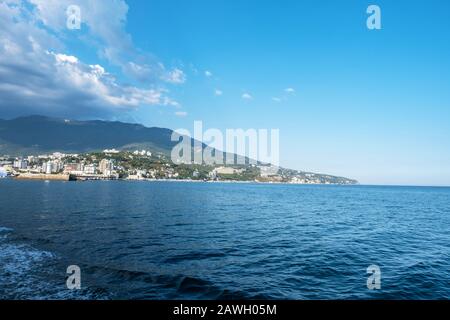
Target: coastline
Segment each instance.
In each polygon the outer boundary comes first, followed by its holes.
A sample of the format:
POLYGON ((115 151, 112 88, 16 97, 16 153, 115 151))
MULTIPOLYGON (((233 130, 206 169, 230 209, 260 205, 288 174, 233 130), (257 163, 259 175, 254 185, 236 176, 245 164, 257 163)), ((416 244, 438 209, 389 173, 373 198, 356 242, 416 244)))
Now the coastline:
POLYGON ((230 184, 247 184, 276 185, 289 185, 312 186, 350 186, 373 187, 381 187, 418 188, 450 188, 450 185, 400 185, 394 184, 390 185, 386 184, 366 184, 358 183, 354 184, 322 183, 301 183, 279 182, 248 181, 206 181, 200 180, 178 179, 142 179, 138 180, 134 179, 104 179, 82 180, 73 180, 51 179, 25 179, 27 178, 18 179, 18 177, 13 177, 10 176, 6 177, 1 177, 0 181, 5 180, 30 181, 60 181, 64 182, 68 181, 73 182, 86 182, 90 181, 94 182, 105 181, 137 182, 172 182, 195 183, 207 183, 230 184))
POLYGON ((135 179, 122 179, 124 178, 114 179, 105 178, 99 179, 79 179, 69 174, 28 174, 26 175, 22 175, 5 177, 4 179, 8 179, 20 181, 60 181, 81 182, 96 181, 94 182, 105 181, 116 181, 139 182, 173 182, 196 183, 211 183, 234 184, 266 184, 273 185, 271 184, 280 185, 341 185, 343 186, 360 185, 359 183, 354 184, 326 183, 298 183, 274 181, 260 181, 254 180, 250 181, 228 180, 203 180, 181 179, 153 179, 149 178, 135 179))

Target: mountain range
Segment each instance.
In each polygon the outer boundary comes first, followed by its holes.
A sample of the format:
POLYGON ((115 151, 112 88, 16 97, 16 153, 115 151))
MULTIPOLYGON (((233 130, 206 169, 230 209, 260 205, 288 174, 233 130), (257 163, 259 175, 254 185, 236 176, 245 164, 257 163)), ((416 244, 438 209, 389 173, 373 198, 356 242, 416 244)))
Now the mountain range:
POLYGON ((8 120, 0 120, 0 154, 6 154, 16 156, 47 153, 51 152, 80 153, 96 151, 113 148, 124 150, 140 148, 165 153, 169 152, 177 142, 171 142, 172 130, 154 127, 149 128, 139 124, 95 120, 87 121, 70 120, 40 116, 29 116, 8 120))

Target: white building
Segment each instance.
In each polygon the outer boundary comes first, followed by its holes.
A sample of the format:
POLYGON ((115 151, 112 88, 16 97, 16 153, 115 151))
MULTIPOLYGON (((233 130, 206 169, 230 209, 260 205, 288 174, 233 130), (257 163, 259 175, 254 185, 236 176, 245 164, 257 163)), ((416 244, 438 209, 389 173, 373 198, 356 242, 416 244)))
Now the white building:
POLYGON ((98 170, 104 175, 111 175, 114 169, 114 164, 113 160, 103 159, 102 159, 99 164, 99 166, 98 170))
POLYGON ((27 158, 28 164, 30 164, 37 163, 39 159, 37 158, 39 157, 33 156, 28 156, 27 158))
POLYGON ((136 169, 135 174, 132 174, 128 175, 128 180, 143 180, 145 179, 147 175, 147 171, 145 170, 137 170, 136 169))
POLYGON ((269 177, 277 175, 279 171, 279 168, 275 166, 271 165, 267 166, 259 166, 260 172, 261 177, 269 177))
POLYGON ((150 151, 142 150, 141 151, 137 150, 133 152, 134 155, 147 156, 149 157, 153 154, 150 151))
POLYGON ((52 154, 51 157, 53 159, 61 159, 65 157, 66 155, 62 153, 58 152, 56 152, 52 154))
POLYGON ((43 172, 44 170, 45 174, 51 174, 60 172, 63 168, 63 164, 59 161, 57 160, 53 160, 55 161, 49 161, 43 164, 43 172))
POLYGON ((103 153, 108 154, 118 154, 119 152, 118 150, 114 149, 107 149, 103 150, 103 153))
POLYGON ((13 168, 21 170, 19 169, 27 169, 28 165, 28 161, 23 159, 17 159, 19 160, 15 160, 13 164, 13 168))
POLYGON ((85 165, 84 168, 84 173, 87 174, 97 174, 97 166, 94 164, 88 164, 90 165, 85 165))
POLYGON ((210 179, 215 180, 217 177, 217 172, 216 170, 212 170, 208 175, 210 179))
POLYGON ((219 167, 214 169, 215 173, 221 175, 219 174, 229 175, 242 173, 245 170, 241 169, 237 169, 230 167, 219 167))
POLYGON ((200 174, 198 170, 194 170, 193 174, 191 175, 195 178, 198 178, 200 174))

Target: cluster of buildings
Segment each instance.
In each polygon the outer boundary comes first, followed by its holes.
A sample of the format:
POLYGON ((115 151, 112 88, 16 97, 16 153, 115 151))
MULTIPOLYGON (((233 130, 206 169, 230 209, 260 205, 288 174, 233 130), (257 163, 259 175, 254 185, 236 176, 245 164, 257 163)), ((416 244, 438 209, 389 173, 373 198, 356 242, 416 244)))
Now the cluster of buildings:
MULTIPOLYGON (((127 180, 136 180, 159 179, 178 179, 179 177, 179 173, 177 172, 172 168, 167 167, 167 168, 157 170, 155 169, 148 170, 138 169, 134 170, 129 174, 127 176, 127 180)), ((194 174, 193 177, 195 177, 194 174)))
POLYGON ((76 162, 68 163, 64 164, 62 171, 65 174, 69 174, 77 177, 96 178, 107 178, 111 179, 120 177, 115 170, 114 161, 109 159, 103 159, 98 163, 90 163, 76 162))
POLYGON ((321 183, 320 179, 314 178, 310 177, 312 178, 300 177, 295 176, 291 178, 290 183, 295 184, 321 184, 321 183))
POLYGON ((208 175, 210 179, 215 180, 221 175, 233 175, 240 174, 246 170, 242 169, 238 169, 231 167, 225 167, 221 166, 223 167, 214 168, 208 175))
MULTIPOLYGON (((37 177, 40 175, 44 177, 51 175, 69 175, 74 178, 81 180, 93 180, 116 179, 120 178, 119 172, 125 172, 125 178, 132 180, 139 180, 151 178, 156 178, 161 176, 161 172, 157 170, 144 170, 137 168, 133 168, 129 170, 125 170, 121 165, 111 158, 120 153, 120 151, 113 149, 104 149, 102 157, 97 160, 96 157, 87 157, 90 155, 68 154, 57 152, 47 155, 32 156, 13 158, 6 156, 0 156, 0 177, 13 176, 18 176, 37 177)), ((130 157, 149 158, 152 156, 152 152, 145 150, 137 150, 129 153, 130 157)), ((167 165, 162 175, 166 178, 178 179, 178 173, 167 165)))
POLYGON ((97 163, 92 163, 88 162, 77 154, 72 154, 54 153, 50 155, 29 156, 24 158, 9 159, 6 157, 0 158, 0 169, 2 173, 2 176, 10 175, 15 176, 22 174, 37 174, 47 175, 58 174, 71 175, 78 178, 95 179, 117 179, 119 176, 115 169, 114 160, 103 159, 97 163))
POLYGON ((118 179, 139 180, 156 179, 226 181, 235 181, 278 182, 298 184, 352 184, 356 182, 343 178, 283 169, 276 166, 253 164, 249 166, 220 166, 216 167, 206 166, 196 166, 176 165, 171 162, 162 154, 152 155, 151 151, 141 150, 126 152, 121 152, 114 149, 107 149, 100 153, 80 154, 66 154, 57 152, 49 155, 43 155, 14 158, 6 156, 0 158, 0 179, 9 175, 24 179, 69 180, 111 180, 118 179))

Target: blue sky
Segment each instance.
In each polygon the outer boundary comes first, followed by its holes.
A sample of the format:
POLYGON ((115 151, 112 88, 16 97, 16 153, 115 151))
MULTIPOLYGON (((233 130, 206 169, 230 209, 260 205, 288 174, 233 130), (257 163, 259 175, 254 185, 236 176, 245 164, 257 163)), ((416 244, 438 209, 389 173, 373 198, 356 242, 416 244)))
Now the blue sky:
MULTIPOLYGON (((17 24, 0 34, 4 47, 19 38, 31 35, 41 44, 39 49, 24 42, 17 43, 24 55, 30 50, 39 59, 48 59, 49 52, 56 65, 55 69, 43 70, 49 74, 46 84, 53 90, 32 110, 22 91, 13 96, 0 91, 8 105, 0 103, 0 110, 9 117, 33 112, 67 117, 115 119, 138 122, 150 126, 193 129, 193 120, 202 120, 205 128, 276 128, 280 129, 280 165, 291 168, 347 176, 369 184, 450 185, 450 1, 258 1, 254 0, 138 1, 68 1, 81 7, 82 19, 81 30, 66 30, 63 1, 30 0, 19 14, 23 23, 33 23, 34 29, 24 32, 17 24), (366 9, 371 3, 381 7, 382 30, 368 30, 366 26, 366 9), (76 82, 77 90, 64 97, 66 108, 59 108, 54 100, 48 102, 48 96, 72 90, 74 72, 81 80, 76 82), (87 84, 81 82, 94 75, 102 74, 87 84), (38 49, 47 51, 46 55, 38 56, 38 49), (77 63, 71 62, 67 57, 76 57, 77 63), (56 89, 61 82, 67 86, 56 89), (19 107, 10 109, 15 102, 19 107)), ((18 0, 0 0, 1 4, 11 9, 18 0)), ((12 57, 12 49, 4 50, 0 54, 12 57)), ((17 73, 15 69, 8 73, 9 79, 17 73)))

